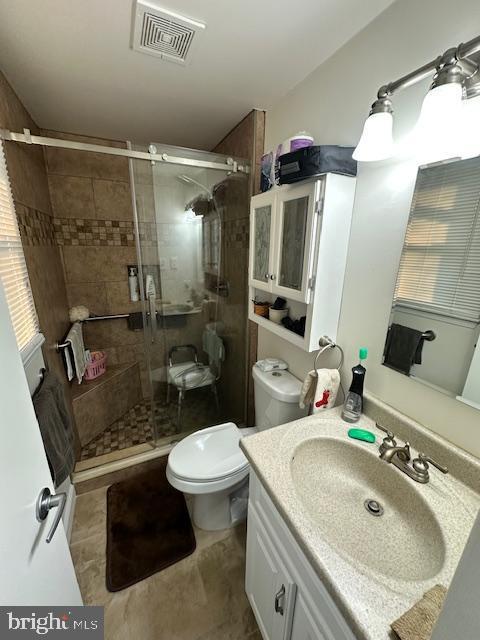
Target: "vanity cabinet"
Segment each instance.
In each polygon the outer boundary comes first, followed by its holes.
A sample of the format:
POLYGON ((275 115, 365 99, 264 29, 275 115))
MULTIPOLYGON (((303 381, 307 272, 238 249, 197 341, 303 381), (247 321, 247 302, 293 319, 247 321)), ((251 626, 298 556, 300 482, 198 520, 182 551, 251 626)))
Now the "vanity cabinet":
POLYGON ((296 587, 276 548, 272 543, 262 523, 257 519, 254 526, 248 528, 248 536, 247 545, 250 555, 249 569, 246 574, 246 588, 252 608, 264 638, 278 638, 284 640, 290 637, 290 631, 296 587))
POLYGON ((355 187, 355 178, 334 174, 326 174, 317 179, 273 188, 267 192, 254 196, 251 201, 249 277, 250 297, 249 318, 307 351, 318 349, 318 338, 325 334, 335 340, 337 331, 342 296, 355 187), (305 335, 301 336, 254 313, 253 299, 272 302, 279 296, 286 299, 290 315, 295 320, 305 315, 306 321, 305 335))
POLYGON ((355 640, 354 636, 334 602, 306 558, 256 476, 252 471, 250 477, 246 566, 246 593, 264 640, 355 640))

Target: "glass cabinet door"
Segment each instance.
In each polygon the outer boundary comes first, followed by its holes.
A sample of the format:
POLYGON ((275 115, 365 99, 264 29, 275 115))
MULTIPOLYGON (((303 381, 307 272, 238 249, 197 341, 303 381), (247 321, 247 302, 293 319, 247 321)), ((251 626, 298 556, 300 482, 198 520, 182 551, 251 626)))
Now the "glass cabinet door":
POLYGON ((317 201, 320 181, 294 186, 279 193, 276 210, 276 232, 275 245, 277 249, 274 263, 272 285, 272 292, 290 299, 308 303, 310 295, 309 281, 312 274, 315 245, 317 217, 315 213, 315 206, 317 201))
POLYGON ((304 196, 296 199, 285 201, 283 209, 283 213, 278 280, 279 286, 301 291, 304 259, 306 230, 308 213, 308 196, 304 196))
POLYGON ((253 205, 251 213, 253 219, 251 244, 250 248, 251 256, 251 284, 256 287, 266 290, 271 289, 271 244, 273 233, 273 217, 273 200, 270 194, 261 195, 256 197, 257 202, 253 205))

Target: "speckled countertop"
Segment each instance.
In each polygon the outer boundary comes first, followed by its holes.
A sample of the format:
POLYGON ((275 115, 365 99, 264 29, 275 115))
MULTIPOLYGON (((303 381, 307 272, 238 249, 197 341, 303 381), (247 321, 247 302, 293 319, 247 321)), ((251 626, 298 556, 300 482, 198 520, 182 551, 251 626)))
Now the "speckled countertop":
MULTIPOLYGON (((365 416, 355 426, 342 422, 338 408, 242 438, 240 445, 257 475, 317 574, 330 593, 357 638, 364 640, 387 640, 393 637, 389 624, 414 605, 430 587, 438 583, 448 587, 480 506, 480 461, 432 435, 442 454, 441 462, 460 472, 443 475, 431 466, 431 482, 423 485, 415 482, 393 466, 383 462, 385 475, 396 487, 395 500, 418 498, 419 508, 413 513, 411 508, 400 509, 398 523, 403 526, 401 518, 409 517, 408 527, 435 526, 441 526, 430 542, 442 548, 433 554, 432 564, 423 571, 418 568, 419 559, 406 549, 398 549, 399 535, 385 536, 376 535, 375 518, 365 523, 352 522, 352 534, 364 528, 364 540, 347 548, 332 539, 332 518, 328 521, 327 534, 322 528, 321 516, 312 517, 312 509, 298 493, 302 481, 302 467, 291 462, 306 440, 325 438, 350 444, 361 448, 360 457, 368 455, 378 458, 378 446, 385 434, 376 427, 374 421, 365 416), (369 429, 377 436, 376 445, 350 439, 346 433, 351 426, 369 429), (390 571, 382 572, 378 559, 392 553, 398 556, 401 568, 396 576, 390 571), (362 544, 378 552, 377 558, 366 563, 362 559, 362 544), (392 549, 393 540, 398 546, 392 549)), ((304 486, 319 498, 316 504, 320 504, 325 485, 320 464, 317 472, 305 461, 306 474, 304 486)), ((431 438, 419 424, 417 429, 411 420, 408 425, 413 457, 417 453, 415 434, 428 454, 434 455, 427 447, 431 438)), ((346 528, 343 521, 342 536, 347 541, 346 528)), ((374 468, 383 470, 375 461, 374 468)), ((428 544, 428 534, 423 543, 428 544)))

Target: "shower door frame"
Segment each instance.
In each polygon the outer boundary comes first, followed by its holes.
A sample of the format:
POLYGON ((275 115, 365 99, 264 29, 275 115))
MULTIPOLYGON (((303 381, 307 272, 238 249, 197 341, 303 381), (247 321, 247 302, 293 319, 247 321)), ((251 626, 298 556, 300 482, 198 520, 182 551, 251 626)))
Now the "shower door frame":
POLYGON ((0 139, 7 141, 51 147, 121 156, 131 159, 146 160, 152 162, 189 166, 226 171, 234 173, 238 172, 250 174, 250 167, 246 164, 239 164, 233 157, 227 157, 226 163, 220 163, 170 155, 165 153, 158 153, 155 144, 150 144, 148 152, 136 151, 131 148, 131 141, 126 141, 126 149, 93 144, 34 135, 33 136, 28 128, 24 128, 23 133, 14 132, 4 129, 0 129, 0 139))

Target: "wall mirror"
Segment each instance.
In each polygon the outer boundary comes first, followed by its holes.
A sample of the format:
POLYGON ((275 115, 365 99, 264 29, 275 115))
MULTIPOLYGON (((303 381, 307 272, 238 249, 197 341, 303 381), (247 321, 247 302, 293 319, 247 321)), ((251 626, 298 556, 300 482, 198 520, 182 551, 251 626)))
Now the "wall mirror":
POLYGON ((419 168, 399 267, 383 357, 383 364, 401 373, 446 393, 480 410, 480 347, 479 343, 480 319, 480 156, 463 160, 454 160, 423 166, 419 168))

